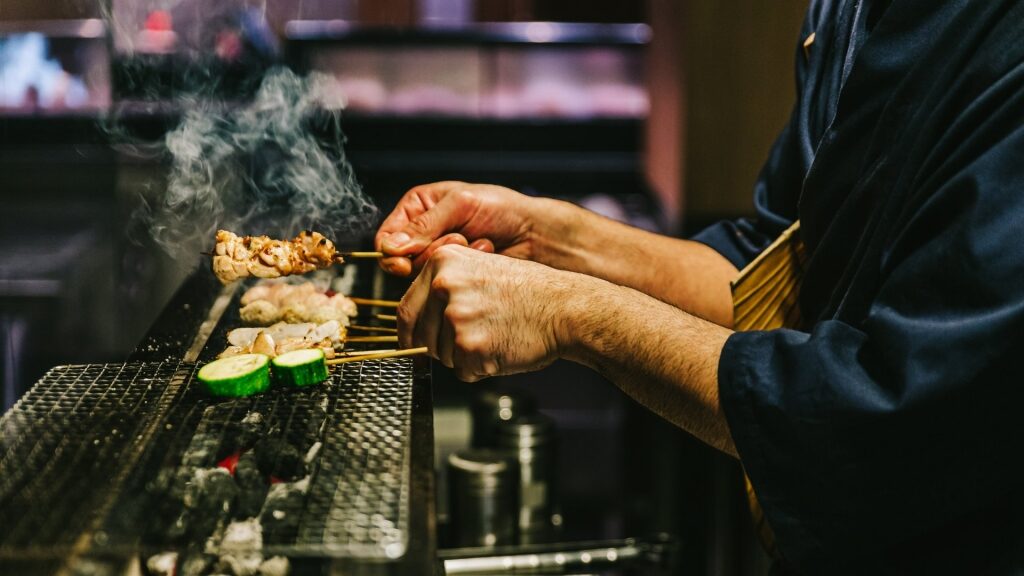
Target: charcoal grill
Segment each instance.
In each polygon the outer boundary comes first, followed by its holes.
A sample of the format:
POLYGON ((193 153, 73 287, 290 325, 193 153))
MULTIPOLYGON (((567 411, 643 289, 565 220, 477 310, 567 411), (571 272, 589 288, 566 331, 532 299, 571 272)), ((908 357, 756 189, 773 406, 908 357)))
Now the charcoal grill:
POLYGON ((295 563, 317 560, 350 573, 430 573, 433 559, 431 451, 429 388, 424 399, 422 367, 408 357, 337 365, 326 383, 303 389, 278 389, 247 399, 219 399, 207 395, 194 376, 201 363, 184 360, 211 357, 222 344, 215 339, 236 323, 238 293, 221 291, 201 273, 184 287, 133 360, 127 363, 63 366, 52 369, 0 420, 0 573, 115 573, 161 553, 218 555, 210 530, 221 536, 228 523, 256 517, 262 527, 262 542, 242 546, 265 557, 286 556, 295 563), (234 483, 224 468, 241 457, 256 463, 263 476, 275 482, 248 512, 244 511, 241 472, 236 469, 234 483), (222 498, 213 488, 203 493, 204 478, 234 492, 222 498), (196 307, 208 314, 176 314, 196 307), (164 342, 154 347, 153 333, 164 342), (224 308, 224 294, 233 300, 224 308), (231 501, 231 510, 217 503, 231 501))

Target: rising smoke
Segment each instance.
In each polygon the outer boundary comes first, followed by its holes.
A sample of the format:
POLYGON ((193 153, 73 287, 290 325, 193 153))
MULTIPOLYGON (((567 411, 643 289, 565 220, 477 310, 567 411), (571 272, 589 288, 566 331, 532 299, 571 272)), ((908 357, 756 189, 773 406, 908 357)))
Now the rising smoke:
MULTIPOLYGON (((131 138, 114 116, 106 125, 122 151, 163 159, 168 166, 166 191, 155 185, 143 193, 141 207, 134 214, 134 235, 142 231, 179 263, 196 263, 199 251, 212 249, 215 231, 220 227, 239 233, 291 237, 303 229, 316 229, 344 246, 348 239, 371 231, 378 221, 378 210, 361 189, 346 158, 339 114, 345 102, 331 76, 315 73, 303 78, 283 67, 272 67, 264 74, 253 97, 243 103, 223 101, 223 81, 208 51, 207 35, 192 32, 175 57, 188 62, 188 70, 173 95, 174 107, 183 111, 179 124, 159 142, 144 142, 131 138)), ((213 23, 240 14, 243 28, 253 30, 248 39, 268 37, 264 4, 233 1, 213 3, 195 2, 194 25, 214 28, 213 23)), ((104 15, 121 49, 135 65, 148 60, 135 54, 132 34, 117 17, 117 7, 127 14, 143 9, 133 2, 114 0, 110 5, 102 1, 104 15)), ((169 0, 162 3, 167 10, 180 10, 187 2, 169 0)), ((144 99, 167 98, 142 88, 144 99)), ((144 82, 141 78, 122 78, 123 83, 144 82)), ((124 74, 134 74, 132 66, 123 66, 124 74)))
POLYGON ((239 109, 193 101, 178 127, 168 134, 164 143, 171 162, 166 195, 156 203, 147 205, 140 214, 148 223, 154 239, 171 252, 184 249, 194 253, 211 247, 213 235, 218 227, 238 232, 290 236, 303 229, 316 229, 343 243, 346 236, 366 232, 376 224, 377 209, 361 189, 345 156, 337 113, 338 93, 331 78, 317 74, 302 79, 287 69, 276 68, 266 74, 252 102, 239 109))

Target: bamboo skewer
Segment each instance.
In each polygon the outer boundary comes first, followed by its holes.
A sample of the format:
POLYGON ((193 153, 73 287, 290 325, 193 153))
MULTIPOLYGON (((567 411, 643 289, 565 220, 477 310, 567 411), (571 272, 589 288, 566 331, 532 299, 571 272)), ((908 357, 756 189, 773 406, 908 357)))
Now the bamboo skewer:
POLYGON ((398 335, 393 336, 358 336, 345 338, 346 343, 398 343, 398 335))
POLYGON ((329 365, 336 365, 360 361, 402 357, 426 354, 429 349, 425 347, 416 348, 371 354, 342 358, 338 358, 325 361, 329 365))
POLYGON ((384 321, 397 321, 397 315, 377 314, 375 316, 376 319, 384 321))
POLYGON ((384 333, 397 334, 397 328, 386 327, 382 327, 359 325, 352 324, 348 326, 348 330, 352 330, 368 332, 380 332, 384 333))
POLYGON ((392 307, 397 308, 401 302, 396 301, 373 299, 354 297, 349 297, 349 300, 358 305, 385 307, 392 307))
POLYGON ((385 349, 363 350, 360 351, 354 350, 347 351, 334 349, 337 357, 347 357, 362 356, 370 354, 375 354, 395 352, 399 350, 395 349, 385 349))
POLYGON ((366 251, 352 251, 350 252, 336 252, 337 256, 340 256, 346 258, 366 258, 377 259, 382 258, 385 256, 382 252, 366 251))

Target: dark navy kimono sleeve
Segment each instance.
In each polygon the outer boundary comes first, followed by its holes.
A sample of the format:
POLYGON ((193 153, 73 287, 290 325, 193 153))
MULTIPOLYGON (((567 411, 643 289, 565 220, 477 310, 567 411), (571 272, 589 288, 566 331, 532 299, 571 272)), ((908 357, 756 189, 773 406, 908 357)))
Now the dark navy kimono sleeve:
POLYGON ((1024 125, 1010 138, 986 152, 953 178, 915 214, 888 256, 893 262, 861 325, 829 319, 815 324, 810 332, 783 330, 732 334, 724 347, 719 368, 719 395, 738 451, 785 556, 808 573, 839 573, 907 562, 908 549, 918 549, 920 562, 967 562, 962 573, 989 573, 986 567, 1013 546, 1021 553, 1020 498, 1024 436, 1024 125))
POLYGON ((719 395, 735 444, 787 564, 806 574, 948 573, 963 574, 1019 573, 1024 566, 1024 295, 1024 3, 1016 1, 919 3, 894 1, 888 37, 864 48, 863 68, 850 79, 852 93, 876 94, 872 65, 892 72, 904 57, 908 64, 891 99, 880 102, 878 117, 840 113, 806 180, 800 211, 812 257, 806 274, 816 278, 804 307, 807 329, 736 333, 726 342, 719 365, 719 395), (918 31, 911 8, 944 24, 918 31), (843 165, 856 148, 866 161, 862 166, 843 165), (902 53, 882 42, 902 42, 902 53))

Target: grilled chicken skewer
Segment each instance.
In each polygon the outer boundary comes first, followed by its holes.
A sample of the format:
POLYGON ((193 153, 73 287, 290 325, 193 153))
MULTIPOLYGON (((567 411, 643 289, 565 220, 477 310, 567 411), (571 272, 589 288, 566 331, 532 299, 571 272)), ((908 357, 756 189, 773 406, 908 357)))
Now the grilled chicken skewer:
POLYGON ((266 327, 252 327, 238 328, 228 332, 229 347, 221 353, 219 357, 228 357, 241 354, 258 353, 273 357, 295 350, 321 348, 329 358, 334 356, 334 348, 343 344, 347 338, 346 328, 335 319, 321 324, 311 323, 290 324, 282 322, 266 327))
POLYGON ((331 320, 337 320, 344 326, 350 325, 350 318, 358 315, 358 308, 351 300, 340 294, 322 290, 309 281, 293 284, 275 280, 261 281, 244 293, 240 300, 242 307, 240 311, 241 319, 248 324, 259 325, 269 325, 281 321, 292 323, 313 322, 318 324, 331 320))
POLYGON ((345 344, 352 343, 397 343, 398 336, 349 336, 346 329, 338 322, 333 320, 318 325, 313 323, 289 324, 282 322, 266 327, 248 327, 231 330, 228 334, 229 346, 218 356, 223 358, 243 354, 258 353, 273 357, 295 350, 317 348, 323 349, 328 359, 334 358, 336 351, 342 351, 345 344))
POLYGON ((250 236, 240 237, 228 231, 218 230, 212 264, 214 273, 222 283, 227 284, 248 276, 271 278, 296 274, 302 274, 343 262, 333 243, 318 232, 304 231, 290 241, 272 239, 266 236, 250 236))

